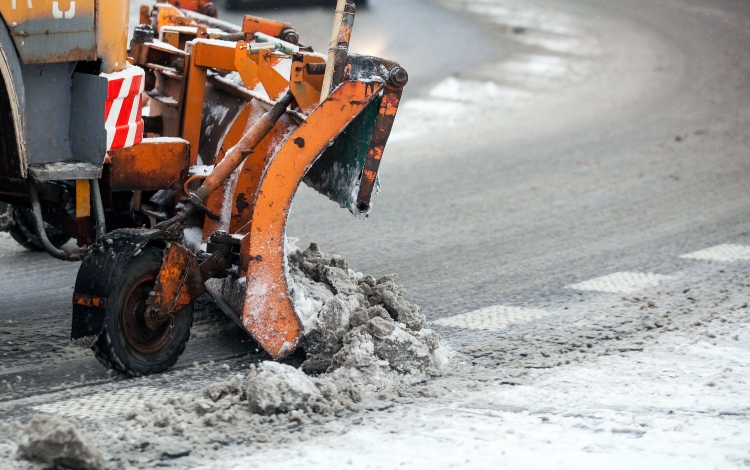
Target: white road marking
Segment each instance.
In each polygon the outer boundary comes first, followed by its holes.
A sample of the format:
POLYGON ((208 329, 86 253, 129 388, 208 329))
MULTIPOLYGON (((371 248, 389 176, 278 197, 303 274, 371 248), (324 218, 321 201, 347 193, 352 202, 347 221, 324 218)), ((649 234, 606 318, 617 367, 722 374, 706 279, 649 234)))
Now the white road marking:
POLYGON ((708 260, 730 262, 750 259, 750 246, 735 244, 721 244, 716 246, 690 253, 681 256, 679 257, 685 259, 704 260, 708 260))
POLYGON ((533 320, 549 315, 549 311, 511 306, 499 306, 492 306, 447 318, 441 319, 431 323, 436 325, 471 329, 488 330, 497 330, 505 328, 515 324, 533 320))
POLYGON ((673 279, 673 276, 663 275, 651 273, 625 272, 618 272, 611 274, 568 286, 567 288, 579 290, 587 290, 617 293, 634 293, 644 288, 654 286, 665 280, 673 279))
POLYGON ((32 407, 35 411, 66 417, 97 420, 110 418, 114 415, 124 415, 128 412, 155 400, 165 398, 171 392, 150 386, 144 386, 112 391, 100 392, 90 395, 39 405, 32 407))

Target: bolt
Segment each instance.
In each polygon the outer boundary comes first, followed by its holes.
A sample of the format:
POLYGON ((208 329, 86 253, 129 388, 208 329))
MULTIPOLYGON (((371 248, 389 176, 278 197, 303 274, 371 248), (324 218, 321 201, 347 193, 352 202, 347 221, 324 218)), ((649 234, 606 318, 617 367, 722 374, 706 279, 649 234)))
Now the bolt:
POLYGON ((290 28, 283 31, 282 31, 281 35, 281 39, 292 44, 293 44, 297 45, 299 41, 299 36, 296 30, 290 28))
POLYGON ((218 17, 218 12, 216 7, 214 3, 212 2, 208 2, 210 3, 206 3, 203 7, 203 13, 204 15, 216 18, 218 17))
POLYGON ((402 87, 406 85, 408 81, 408 74, 405 69, 399 66, 395 66, 389 73, 388 82, 392 85, 398 87, 402 87))

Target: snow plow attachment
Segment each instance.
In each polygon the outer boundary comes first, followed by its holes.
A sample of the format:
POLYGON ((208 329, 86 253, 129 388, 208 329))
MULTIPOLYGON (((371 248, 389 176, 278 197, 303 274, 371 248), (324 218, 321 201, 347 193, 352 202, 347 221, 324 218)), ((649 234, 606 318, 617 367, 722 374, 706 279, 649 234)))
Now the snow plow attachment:
POLYGON ((377 184, 378 169, 408 75, 396 62, 348 53, 348 45, 356 8, 352 2, 339 2, 331 48, 325 56, 297 43, 297 35, 288 24, 247 16, 241 27, 166 4, 158 4, 149 12, 142 11, 142 25, 137 27, 129 52, 133 64, 145 72, 144 142, 129 148, 109 152, 106 164, 105 205, 110 191, 133 193, 133 210, 149 221, 150 228, 135 229, 118 223, 123 228, 97 237, 79 273, 74 296, 73 341, 92 346, 102 364, 132 376, 169 369, 184 348, 192 318, 192 302, 207 291, 274 359, 288 356, 301 344, 302 330, 286 278, 285 229, 293 198, 302 181, 361 219, 367 216, 377 184))

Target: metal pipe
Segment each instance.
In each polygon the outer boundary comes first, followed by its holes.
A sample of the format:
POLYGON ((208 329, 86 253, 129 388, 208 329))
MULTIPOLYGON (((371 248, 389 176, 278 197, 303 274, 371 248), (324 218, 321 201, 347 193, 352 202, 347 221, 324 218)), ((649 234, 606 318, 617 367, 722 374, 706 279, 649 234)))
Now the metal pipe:
POLYGON ((88 251, 88 247, 82 247, 67 251, 59 249, 52 244, 48 238, 44 226, 41 207, 37 188, 34 181, 30 181, 28 186, 31 203, 36 234, 45 251, 52 256, 59 259, 69 261, 78 261, 82 260, 88 251))
POLYGON ((299 46, 288 42, 260 32, 255 32, 254 37, 255 41, 261 43, 272 43, 276 44, 278 50, 290 55, 294 53, 299 51, 299 46))
POLYGON ((351 36, 356 8, 353 2, 346 0, 338 0, 330 44, 329 45, 327 65, 321 92, 321 103, 327 98, 331 91, 343 81, 348 53, 348 49, 351 36))
POLYGON ((243 136, 237 144, 227 151, 224 157, 207 177, 197 191, 189 195, 189 201, 178 214, 171 218, 158 224, 156 229, 165 230, 179 223, 183 223, 198 210, 207 210, 204 204, 208 197, 229 178, 236 168, 240 166, 251 152, 271 130, 280 117, 285 113, 286 109, 295 98, 289 90, 272 108, 259 118, 243 136))
POLYGON ((194 11, 184 9, 180 11, 186 16, 194 20, 199 23, 205 24, 207 26, 222 30, 227 33, 236 33, 241 32, 241 27, 234 24, 217 19, 213 17, 201 14, 194 11))
POLYGON ((97 238, 98 240, 106 234, 106 224, 101 194, 99 184, 97 179, 91 179, 90 181, 92 199, 96 222, 97 238))
POLYGON ((330 86, 330 91, 332 91, 344 81, 345 77, 348 55, 349 46, 356 10, 356 5, 352 2, 347 2, 344 10, 343 19, 337 45, 335 49, 335 56, 333 73, 330 86))

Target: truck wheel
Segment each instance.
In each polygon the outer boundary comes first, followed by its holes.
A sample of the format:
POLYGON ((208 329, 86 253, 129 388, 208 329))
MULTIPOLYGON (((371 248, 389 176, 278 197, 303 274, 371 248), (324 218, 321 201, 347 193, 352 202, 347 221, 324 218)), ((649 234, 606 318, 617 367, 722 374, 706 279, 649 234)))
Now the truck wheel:
MULTIPOLYGON (((36 234, 33 219, 33 215, 29 209, 22 207, 13 207, 12 212, 15 225, 9 229, 9 233, 14 240, 26 249, 33 251, 43 251, 44 249, 36 234)), ((56 248, 60 248, 68 242, 71 237, 50 225, 45 223, 45 230, 50 241, 56 248)))
POLYGON ((193 308, 192 304, 172 316, 170 320, 153 331, 146 326, 144 319, 147 298, 153 287, 162 264, 163 252, 159 248, 146 246, 141 252, 128 260, 107 298, 105 328, 92 348, 98 360, 107 367, 130 376, 140 376, 166 371, 176 363, 179 357, 183 353, 189 338, 193 319, 193 308))

